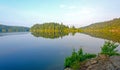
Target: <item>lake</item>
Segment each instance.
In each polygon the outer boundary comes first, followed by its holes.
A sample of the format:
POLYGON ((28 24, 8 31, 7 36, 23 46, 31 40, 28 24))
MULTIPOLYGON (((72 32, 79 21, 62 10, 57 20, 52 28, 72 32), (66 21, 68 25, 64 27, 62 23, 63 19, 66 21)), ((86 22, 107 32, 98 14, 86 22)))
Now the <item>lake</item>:
MULTIPOLYGON (((63 70, 64 68, 64 61, 65 57, 70 56, 74 47, 77 51, 79 48, 83 48, 84 51, 88 53, 96 53, 100 52, 100 48, 104 43, 107 39, 100 37, 95 36, 95 38, 93 35, 89 35, 81 33, 69 34, 62 36, 58 37, 58 35, 56 35, 56 38, 50 37, 50 38, 47 36, 43 36, 43 34, 39 36, 36 36, 36 34, 32 34, 29 32, 19 32, 17 33, 0 33, 0 70, 63 70)), ((120 51, 120 46, 116 49, 119 49, 120 51)), ((119 37, 118 39, 120 40, 119 37)))

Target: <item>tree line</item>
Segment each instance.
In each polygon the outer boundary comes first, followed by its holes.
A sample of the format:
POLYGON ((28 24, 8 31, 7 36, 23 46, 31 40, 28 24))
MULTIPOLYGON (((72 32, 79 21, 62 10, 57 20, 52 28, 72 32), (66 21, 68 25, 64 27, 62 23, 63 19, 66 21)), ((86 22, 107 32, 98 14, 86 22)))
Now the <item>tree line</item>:
POLYGON ((106 31, 115 32, 119 32, 120 30, 120 18, 115 18, 115 19, 108 21, 101 22, 89 25, 90 26, 86 26, 79 29, 82 29, 84 31, 106 31))
POLYGON ((27 27, 17 26, 13 26, 1 25, 0 23, 0 32, 24 32, 29 31, 29 28, 27 27))
POLYGON ((78 29, 73 26, 72 27, 66 26, 61 23, 62 24, 53 22, 47 22, 49 23, 37 24, 33 25, 30 30, 32 32, 79 32, 81 30, 79 29, 78 29))

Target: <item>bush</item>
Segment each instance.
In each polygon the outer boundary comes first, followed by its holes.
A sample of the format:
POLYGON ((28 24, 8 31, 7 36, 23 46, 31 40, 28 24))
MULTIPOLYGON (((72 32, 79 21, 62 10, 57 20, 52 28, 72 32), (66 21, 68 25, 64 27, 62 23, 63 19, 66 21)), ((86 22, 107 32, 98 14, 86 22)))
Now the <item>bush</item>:
MULTIPOLYGON (((65 61, 64 66, 67 67, 73 68, 73 69, 77 70, 78 66, 80 68, 81 61, 82 62, 88 59, 90 59, 96 57, 96 55, 94 54, 84 53, 81 47, 78 51, 75 51, 75 49, 73 49, 72 55, 68 57, 65 58, 65 61)), ((101 47, 101 51, 100 54, 103 54, 111 56, 116 55, 120 55, 118 52, 119 51, 115 49, 119 46, 113 42, 107 41, 106 41, 104 45, 101 47)))
MULTIPOLYGON (((65 58, 65 61, 64 66, 67 67, 75 67, 76 65, 77 64, 80 62, 82 62, 88 59, 96 57, 96 55, 95 54, 91 54, 85 53, 84 55, 82 48, 80 48, 79 51, 76 52, 74 48, 72 54, 70 57, 65 58)), ((77 67, 78 66, 80 65, 77 65, 77 67)))
POLYGON ((120 55, 118 52, 119 51, 115 49, 120 45, 115 44, 114 42, 106 41, 102 47, 101 48, 101 54, 103 54, 111 56, 116 55, 120 55))

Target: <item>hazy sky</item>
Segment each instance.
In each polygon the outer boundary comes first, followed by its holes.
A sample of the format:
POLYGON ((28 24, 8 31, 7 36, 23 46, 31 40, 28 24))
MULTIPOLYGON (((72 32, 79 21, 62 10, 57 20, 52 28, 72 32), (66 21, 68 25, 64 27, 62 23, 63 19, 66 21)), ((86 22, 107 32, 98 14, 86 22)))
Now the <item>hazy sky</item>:
POLYGON ((89 24, 101 21, 109 20, 111 19, 120 17, 120 0, 0 0, 0 24, 9 25, 30 26, 29 27, 36 23, 51 22, 63 22, 63 24, 68 25, 75 25, 77 27, 86 26, 84 25, 89 25, 89 24))

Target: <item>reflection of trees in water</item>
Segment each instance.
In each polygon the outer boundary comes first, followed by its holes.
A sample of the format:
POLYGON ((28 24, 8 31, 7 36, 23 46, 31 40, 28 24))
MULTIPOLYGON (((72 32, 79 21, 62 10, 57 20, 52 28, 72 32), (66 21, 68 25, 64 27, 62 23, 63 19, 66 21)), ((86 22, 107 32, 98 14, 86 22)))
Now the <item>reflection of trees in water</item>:
POLYGON ((120 44, 120 33, 118 32, 114 32, 102 31, 90 31, 86 32, 82 32, 89 35, 95 37, 101 38, 113 41, 114 42, 119 42, 120 44))
POLYGON ((70 28, 71 27, 66 26, 61 23, 61 24, 53 22, 47 22, 49 23, 40 24, 36 24, 33 26, 32 26, 30 30, 34 36, 38 37, 51 38, 52 38, 52 39, 61 37, 62 38, 64 36, 70 34, 68 33, 72 33, 73 36, 76 32, 80 32, 81 30, 77 28, 74 27, 74 26, 70 28))
POLYGON ((0 37, 5 36, 15 35, 19 35, 28 34, 30 32, 8 32, 4 33, 0 33, 0 37))
POLYGON ((32 32, 32 36, 33 35, 36 37, 41 37, 53 39, 56 38, 62 38, 64 36, 68 35, 70 33, 66 32, 32 32))

